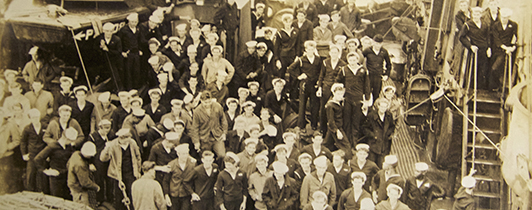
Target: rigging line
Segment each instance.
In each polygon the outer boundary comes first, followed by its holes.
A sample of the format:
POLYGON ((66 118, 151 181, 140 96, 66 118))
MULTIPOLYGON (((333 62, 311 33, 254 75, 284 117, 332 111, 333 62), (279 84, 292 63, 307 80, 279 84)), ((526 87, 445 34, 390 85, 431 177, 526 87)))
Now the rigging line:
MULTIPOLYGON (((473 123, 469 118, 467 118, 468 122, 474 126, 474 128, 478 130, 480 134, 490 142, 500 154, 504 156, 504 154, 496 144, 479 128, 474 124, 473 123)), ((455 109, 459 111, 459 112, 462 116, 466 116, 465 115, 452 100, 449 99, 448 96, 444 95, 444 96, 451 104, 455 109)))

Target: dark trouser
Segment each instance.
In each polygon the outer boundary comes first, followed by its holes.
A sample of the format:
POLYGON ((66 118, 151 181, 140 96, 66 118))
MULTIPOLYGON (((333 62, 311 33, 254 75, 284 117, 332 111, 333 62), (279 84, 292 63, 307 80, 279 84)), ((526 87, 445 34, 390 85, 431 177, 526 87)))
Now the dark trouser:
POLYGON ((201 141, 200 142, 200 147, 201 151, 205 151, 207 150, 212 151, 216 154, 218 158, 223 159, 225 156, 226 151, 225 149, 225 145, 223 141, 219 141, 214 139, 215 138, 211 136, 211 139, 204 139, 201 141))
POLYGON ((238 199, 240 200, 228 201, 223 202, 224 205, 227 210, 238 210, 240 209, 240 205, 241 205, 243 201, 242 199, 238 199))
POLYGON ((343 127, 346 134, 351 140, 352 141, 356 141, 358 135, 358 131, 362 128, 361 127, 360 123, 354 120, 359 119, 359 115, 362 114, 360 110, 361 110, 361 105, 360 101, 362 100, 362 97, 353 97, 351 98, 347 98, 345 99, 343 112, 344 110, 344 125, 343 127))
MULTIPOLYGON (((369 78, 370 76, 370 85, 372 90, 373 100, 375 100, 378 98, 381 91, 382 85, 382 76, 379 74, 378 74, 371 72, 369 78)), ((368 97, 367 99, 369 99, 368 97)))
POLYGON ((201 198, 201 200, 200 201, 196 201, 192 202, 192 209, 195 210, 213 210, 217 209, 214 204, 214 197, 210 198, 201 198))
POLYGON ((29 191, 50 193, 44 189, 48 188, 48 177, 43 173, 38 171, 34 161, 32 157, 27 163, 26 171, 26 175, 24 185, 25 185, 25 189, 29 191))
POLYGON ((320 99, 320 128, 323 134, 325 134, 327 130, 327 115, 325 110, 325 106, 332 95, 330 88, 331 88, 331 85, 328 85, 324 84, 322 88, 322 96, 320 99))
MULTIPOLYGON (((124 197, 122 190, 119 187, 119 181, 114 179, 112 179, 113 184, 114 188, 113 190, 114 198, 114 206, 116 210, 127 210, 127 208, 123 202, 121 201, 124 197)), ((122 174, 122 180, 126 187, 125 191, 127 195, 131 202, 130 203, 130 209, 133 209, 133 207, 131 199, 131 186, 134 181, 135 181, 135 177, 132 175, 126 175, 122 174)))
POLYGON ((345 132, 341 131, 344 136, 342 139, 338 139, 337 136, 336 131, 328 130, 327 135, 326 133, 325 140, 326 144, 325 145, 329 150, 334 151, 338 149, 344 150, 345 154, 345 158, 346 160, 350 160, 353 156, 351 148, 352 148, 352 144, 350 138, 349 139, 345 132))
MULTIPOLYGON (((507 61, 508 58, 506 53, 504 52, 497 52, 492 55, 491 60, 492 60, 491 65, 491 71, 489 84, 489 88, 491 89, 495 89, 502 88, 503 83, 508 81, 508 77, 508 75, 504 78, 505 69, 507 69, 509 60, 507 61), (501 82, 503 79, 506 79, 507 81, 505 81, 501 82)), ((514 62, 515 58, 512 54, 512 62, 513 60, 514 62)), ((512 72, 512 77, 514 76, 512 72)), ((513 67, 513 62, 512 65, 513 67)))
POLYGON ((67 174, 65 173, 55 177, 49 177, 50 187, 50 194, 57 197, 64 198, 64 199, 71 200, 70 190, 69 189, 67 185, 67 174))
POLYGON ((226 54, 226 58, 229 62, 234 63, 236 54, 236 50, 237 46, 236 47, 236 42, 235 37, 236 39, 235 33, 236 35, 236 29, 232 29, 234 30, 226 30, 226 44, 225 48, 226 54))
MULTIPOLYGON (((15 155, 17 155, 17 153, 0 158, 0 195, 7 194, 15 193, 19 191, 23 190, 23 185, 22 174, 21 176, 22 171, 17 163, 15 155), (20 179, 20 184, 19 182, 20 179)), ((14 148, 20 151, 19 147, 14 148)), ((19 151, 19 158, 22 158, 19 151)))
POLYGON ((382 168, 382 164, 384 160, 385 155, 381 154, 373 153, 375 152, 370 151, 368 155, 368 158, 367 159, 372 161, 376 163, 379 168, 382 168))
POLYGON ((143 80, 144 78, 142 74, 141 76, 140 63, 140 57, 138 53, 139 52, 135 53, 130 52, 127 58, 124 59, 125 67, 120 76, 123 78, 123 84, 125 89, 128 90, 133 88, 137 88, 141 87, 142 84, 144 84, 143 80))
POLYGON ((98 160, 94 160, 94 164, 97 170, 94 172, 94 176, 96 184, 100 187, 100 191, 97 192, 97 198, 96 198, 98 202, 111 201, 113 200, 113 183, 109 177, 107 175, 109 164, 108 162, 102 162, 98 160))
MULTIPOLYGON (((477 89, 488 90, 489 88, 490 73, 489 60, 486 53, 487 49, 488 48, 482 47, 478 49, 477 54, 477 89)), ((473 88, 474 82, 474 74, 472 74, 471 77, 472 78, 471 83, 471 88, 473 88)), ((471 61, 474 62, 474 57, 476 56, 472 53, 472 57, 471 61)))
POLYGON ((302 129, 304 129, 306 125, 306 121, 305 114, 307 101, 309 101, 310 105, 310 119, 312 128, 316 128, 318 123, 319 111, 319 101, 317 96, 316 95, 317 88, 313 85, 314 83, 311 84, 307 83, 304 87, 303 95, 301 96, 300 97, 299 107, 298 126, 302 129))
POLYGON ((183 197, 171 197, 172 207, 171 205, 170 210, 190 210, 191 208, 191 196, 187 196, 183 197))

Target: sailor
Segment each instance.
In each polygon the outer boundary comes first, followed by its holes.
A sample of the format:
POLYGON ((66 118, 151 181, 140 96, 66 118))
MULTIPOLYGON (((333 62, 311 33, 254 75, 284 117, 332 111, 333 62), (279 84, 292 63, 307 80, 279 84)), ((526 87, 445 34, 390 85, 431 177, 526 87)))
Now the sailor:
POLYGON ((74 152, 68 161, 66 165, 68 170, 67 180, 67 184, 69 188, 74 202, 84 204, 92 208, 96 208, 98 206, 98 202, 96 199, 95 192, 101 191, 101 187, 96 183, 94 175, 92 173, 96 171, 95 165, 93 165, 91 160, 97 154, 96 147, 94 143, 89 141, 83 144, 80 151, 74 152))
POLYGON ((427 177, 426 175, 429 168, 428 164, 424 162, 417 162, 415 166, 416 175, 407 179, 405 183, 404 191, 402 200, 412 209, 426 210, 429 209, 432 199, 444 196, 445 192, 443 188, 439 185, 427 177))
POLYGON ((462 185, 458 191, 455 195, 455 199, 452 210, 461 210, 476 209, 476 203, 475 198, 473 195, 473 188, 474 188, 476 184, 476 180, 474 177, 470 176, 466 176, 461 180, 461 185, 462 185))
POLYGON ((257 43, 256 41, 246 41, 247 50, 243 51, 239 53, 235 62, 235 75, 232 80, 229 86, 231 92, 230 93, 231 96, 236 96, 236 90, 240 87, 245 87, 248 81, 260 81, 259 75, 262 69, 261 66, 260 61, 257 55, 256 49, 257 43))
POLYGON ((214 191, 215 184, 217 179, 220 172, 219 166, 215 163, 213 163, 215 159, 213 152, 207 150, 202 152, 201 164, 195 167, 193 171, 185 178, 184 182, 186 190, 191 194, 192 208, 194 210, 212 210, 217 209, 214 203, 215 196, 214 191))
POLYGON ((141 41, 141 34, 140 29, 138 25, 139 21, 138 17, 138 13, 131 13, 126 17, 127 23, 126 27, 121 27, 119 35, 122 42, 122 56, 125 59, 124 64, 124 71, 121 72, 120 77, 122 80, 125 89, 128 90, 132 88, 140 88, 140 84, 142 79, 140 68, 140 58, 143 54, 140 49, 141 41))
POLYGON ((112 122, 106 119, 100 120, 97 126, 97 130, 89 135, 88 141, 93 142, 96 146, 96 154, 93 163, 96 169, 94 173, 96 183, 100 186, 100 190, 97 194, 97 201, 102 202, 109 200, 113 197, 112 192, 113 186, 111 181, 107 174, 109 166, 109 162, 102 162, 99 157, 105 146, 109 142, 115 139, 116 137, 115 133, 111 129, 112 122))
MULTIPOLYGON (((378 172, 374 177, 372 181, 372 185, 371 186, 373 199, 375 203, 380 203, 378 202, 384 201, 388 199, 387 190, 388 186, 392 184, 400 186, 404 186, 405 180, 400 175, 397 170, 397 166, 398 162, 397 156, 393 155, 389 155, 384 158, 383 169, 378 172)), ((402 188, 401 191, 402 193, 402 188)))
POLYGON ((334 176, 329 172, 327 172, 327 165, 328 161, 325 156, 319 156, 313 160, 316 170, 309 175, 304 177, 300 193, 300 198, 301 206, 305 206, 312 203, 314 199, 314 196, 312 196, 314 193, 319 191, 324 193, 326 198, 331 206, 336 202, 336 185, 334 180, 334 176))
POLYGON ((238 168, 238 165, 240 160, 237 155, 231 152, 226 152, 224 159, 225 168, 218 176, 218 178, 214 187, 215 197, 214 204, 223 210, 235 210, 244 209, 246 204, 247 197, 246 196, 248 193, 248 181, 246 173, 238 168))
POLYGON ((366 175, 362 172, 353 172, 350 176, 352 187, 344 191, 341 195, 339 199, 338 206, 338 210, 360 209, 362 205, 362 200, 369 199, 372 203, 371 196, 363 187, 367 179, 366 175))
POLYGON ((500 11, 500 20, 494 23, 491 28, 491 35, 492 37, 491 48, 493 51, 493 55, 490 61, 491 67, 492 69, 490 77, 490 90, 496 90, 502 87, 501 80, 504 74, 504 69, 507 68, 506 60, 510 61, 509 58, 512 58, 512 63, 509 65, 513 67, 513 63, 515 60, 515 54, 517 38, 518 24, 510 19, 513 13, 511 9, 507 8, 502 8, 500 11))
POLYGON ((383 201, 379 203, 375 206, 375 210, 387 210, 391 209, 398 210, 410 210, 410 208, 399 200, 400 199, 403 192, 403 190, 401 186, 394 184, 389 184, 386 188, 386 194, 387 192, 388 199, 383 201))
POLYGON ((297 185, 294 179, 286 174, 289 170, 285 163, 280 162, 276 161, 272 163, 273 171, 273 176, 267 178, 264 187, 262 194, 262 198, 263 202, 268 209, 285 210, 290 210, 297 206, 297 199, 299 194, 299 190, 297 185))
POLYGON ((186 144, 180 144, 174 148, 178 158, 173 160, 168 163, 168 167, 171 169, 164 176, 163 183, 162 185, 166 200, 172 210, 190 209, 191 205, 191 194, 185 187, 184 181, 186 177, 190 176, 196 166, 197 161, 189 155, 189 145, 185 143, 186 144))
POLYGON ((366 65, 369 72, 370 82, 372 90, 372 94, 374 99, 378 98, 381 91, 382 81, 386 81, 389 77, 392 70, 392 64, 390 60, 390 56, 387 50, 382 47, 383 35, 377 34, 373 39, 373 43, 372 48, 369 48, 363 51, 363 54, 366 59, 366 65))
POLYGON ((108 22, 103 25, 103 33, 95 38, 95 48, 99 54, 99 58, 101 68, 97 75, 93 75, 100 79, 96 80, 102 82, 111 77, 111 82, 108 83, 109 90, 119 90, 123 89, 123 84, 122 86, 120 75, 124 75, 122 74, 123 69, 122 42, 119 36, 115 35, 117 31, 116 26, 112 23, 108 22))
POLYGON ((81 127, 83 131, 84 136, 89 136, 91 129, 91 120, 94 108, 95 107, 93 103, 86 100, 88 89, 86 86, 82 85, 74 88, 73 92, 74 92, 76 98, 76 102, 69 104, 72 108, 71 117, 77 121, 81 127))
POLYGON ((373 161, 367 159, 370 150, 370 146, 364 143, 361 143, 356 145, 356 153, 352 160, 350 161, 350 165, 353 172, 363 172, 366 176, 367 178, 364 185, 364 189, 369 192, 370 191, 370 187, 374 176, 380 169, 373 161))

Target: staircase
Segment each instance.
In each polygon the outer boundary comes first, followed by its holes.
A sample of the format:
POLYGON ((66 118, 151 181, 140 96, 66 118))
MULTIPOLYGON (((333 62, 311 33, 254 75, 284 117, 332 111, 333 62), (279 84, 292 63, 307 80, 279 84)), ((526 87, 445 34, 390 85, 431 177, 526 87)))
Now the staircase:
POLYGON ((502 176, 501 169, 501 162, 498 156, 497 148, 487 140, 480 131, 482 131, 494 144, 498 144, 505 134, 503 117, 504 115, 501 98, 497 96, 497 93, 479 90, 475 101, 475 96, 464 102, 463 109, 464 113, 472 122, 476 124, 479 130, 475 129, 464 115, 463 121, 462 168, 462 177, 468 175, 472 166, 477 171, 473 176, 478 181, 474 191, 477 203, 477 209, 502 209, 506 206, 507 188, 502 176))

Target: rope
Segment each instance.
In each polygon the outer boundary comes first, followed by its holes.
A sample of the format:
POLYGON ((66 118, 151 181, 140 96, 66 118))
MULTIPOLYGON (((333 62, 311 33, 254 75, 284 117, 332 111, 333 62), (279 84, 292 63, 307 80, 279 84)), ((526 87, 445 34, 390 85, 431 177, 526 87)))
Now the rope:
MULTIPOLYGON (((504 156, 504 154, 492 140, 479 128, 468 118, 467 117, 468 122, 473 125, 475 129, 478 129, 479 133, 491 144, 492 144, 499 153, 504 156)), ((448 98, 448 96, 444 95, 444 96, 447 100, 462 116, 466 116, 453 101, 448 98)))

